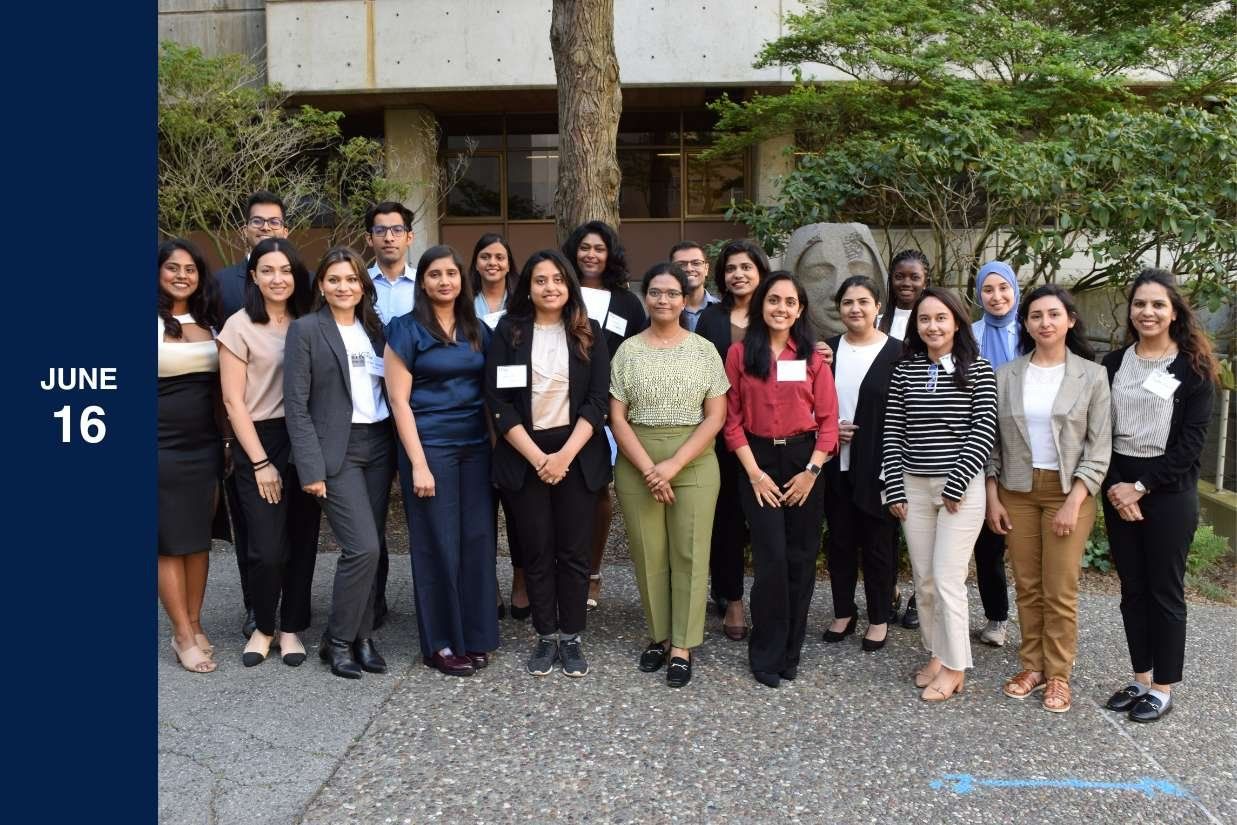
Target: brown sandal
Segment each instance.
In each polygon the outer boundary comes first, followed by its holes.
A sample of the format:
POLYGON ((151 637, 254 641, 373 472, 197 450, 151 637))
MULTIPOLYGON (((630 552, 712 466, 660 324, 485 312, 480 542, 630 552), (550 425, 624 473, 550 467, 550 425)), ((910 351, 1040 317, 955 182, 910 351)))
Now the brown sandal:
POLYGON ((1071 707, 1071 691, 1067 681, 1059 677, 1054 677, 1048 680, 1042 703, 1043 710, 1055 713, 1063 713, 1069 711, 1071 707))
POLYGON ((1042 673, 1037 680, 1033 675, 1035 671, 1023 670, 1007 681, 1003 689, 1004 694, 1008 697, 1021 700, 1040 690, 1045 689, 1047 683, 1044 679, 1042 673))

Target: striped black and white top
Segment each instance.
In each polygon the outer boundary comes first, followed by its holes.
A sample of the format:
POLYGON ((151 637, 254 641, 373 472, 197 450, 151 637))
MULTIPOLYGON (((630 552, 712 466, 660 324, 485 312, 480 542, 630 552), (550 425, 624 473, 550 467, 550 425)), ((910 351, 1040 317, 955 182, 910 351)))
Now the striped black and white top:
POLYGON ((947 477, 942 496, 956 501, 962 499, 969 484, 984 467, 996 440, 996 384, 993 370, 987 360, 979 358, 968 368, 968 389, 958 390, 952 375, 930 361, 925 354, 918 354, 896 365, 890 380, 883 443, 883 469, 887 505, 906 502, 903 473, 919 476, 947 477))
POLYGON ((1165 370, 1176 358, 1176 352, 1154 359, 1144 359, 1135 352, 1136 347, 1130 346, 1126 350, 1112 384, 1112 433, 1113 451, 1125 456, 1145 458, 1161 456, 1165 452, 1174 409, 1174 397, 1164 399, 1145 388, 1144 384, 1153 373, 1165 370))

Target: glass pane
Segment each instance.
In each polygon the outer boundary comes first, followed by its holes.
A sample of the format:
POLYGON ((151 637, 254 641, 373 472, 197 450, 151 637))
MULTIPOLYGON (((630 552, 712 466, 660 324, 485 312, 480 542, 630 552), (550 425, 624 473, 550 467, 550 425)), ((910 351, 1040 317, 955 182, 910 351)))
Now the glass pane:
POLYGON ((618 145, 641 146, 663 145, 678 146, 679 114, 676 110, 671 112, 625 112, 621 115, 617 140, 618 145))
POLYGON ((557 149, 534 149, 507 152, 507 167, 508 219, 515 220, 544 219, 553 217, 553 203, 557 181, 559 155, 557 149))
POLYGON ((556 115, 509 115, 507 119, 508 149, 540 147, 549 148, 558 146, 558 128, 556 115))
POLYGON ((475 141, 478 149, 501 149, 502 116, 497 114, 487 116, 445 117, 440 121, 443 132, 443 144, 449 152, 458 152, 467 148, 468 139, 475 141))
POLYGON ((452 217, 501 217, 501 184, 500 157, 496 155, 475 155, 470 159, 463 176, 448 193, 446 215, 452 217))
POLYGON ((676 150, 619 150, 618 157, 622 178, 620 193, 620 217, 625 218, 678 218, 680 213, 681 174, 680 169, 680 153, 676 150))
POLYGON ((745 172, 742 156, 738 155, 705 161, 699 153, 689 153, 687 161, 687 210, 690 215, 721 215, 730 205, 731 200, 740 201, 746 197, 745 172))

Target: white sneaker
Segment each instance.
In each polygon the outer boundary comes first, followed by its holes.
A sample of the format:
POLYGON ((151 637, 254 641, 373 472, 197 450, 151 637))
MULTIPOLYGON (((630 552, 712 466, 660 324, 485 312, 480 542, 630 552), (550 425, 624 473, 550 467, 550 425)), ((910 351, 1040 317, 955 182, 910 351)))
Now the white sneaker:
POLYGON ((980 641, 991 646, 998 647, 1002 647, 1006 644, 1007 638, 1007 622, 989 620, 985 628, 980 632, 979 637, 980 641))

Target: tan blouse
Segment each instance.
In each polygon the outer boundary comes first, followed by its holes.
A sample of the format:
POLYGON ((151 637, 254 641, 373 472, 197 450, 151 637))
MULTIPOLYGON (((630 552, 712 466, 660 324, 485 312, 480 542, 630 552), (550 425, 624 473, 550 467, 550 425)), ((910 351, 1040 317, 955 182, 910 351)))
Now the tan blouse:
POLYGON ((532 375, 531 406, 534 430, 543 430, 566 426, 570 423, 569 406, 569 354, 565 327, 559 323, 545 326, 534 324, 532 341, 531 364, 532 375))
POLYGON ((220 343, 246 364, 245 406, 254 422, 284 417, 283 376, 284 353, 287 325, 280 327, 270 323, 260 325, 253 323, 246 311, 242 309, 227 319, 218 337, 220 343))

